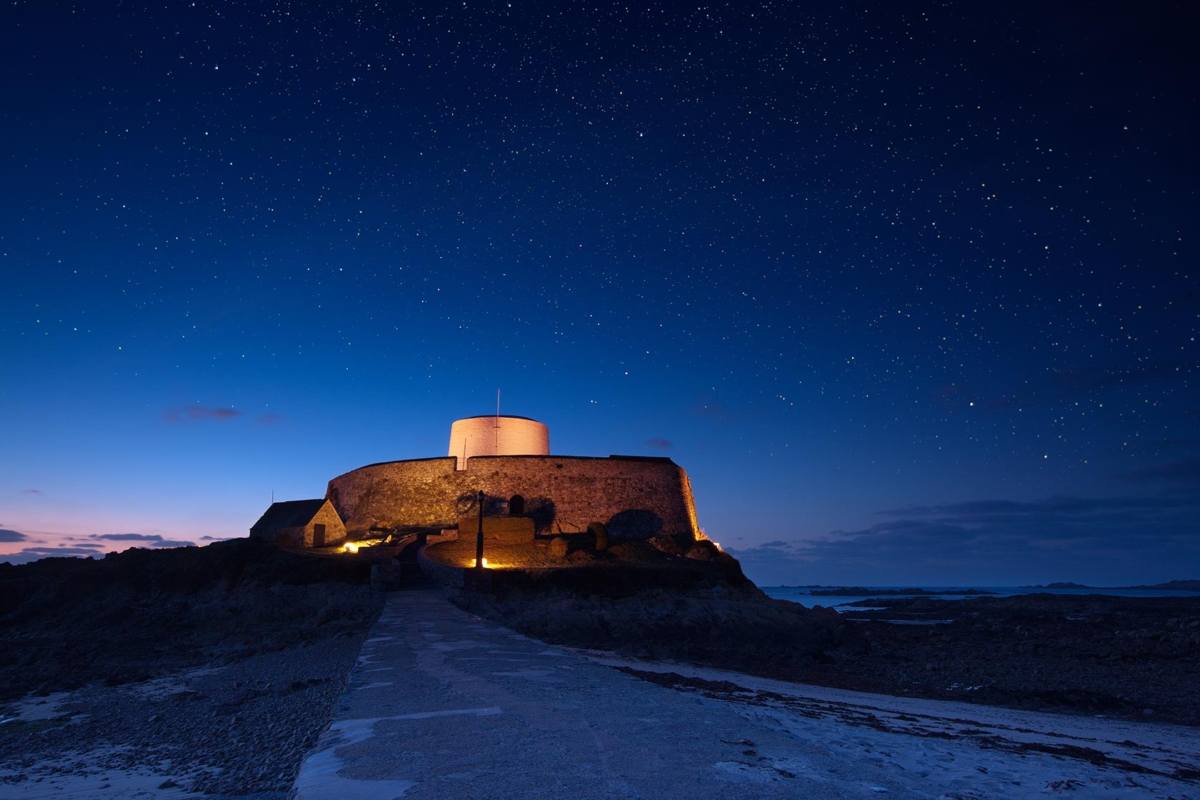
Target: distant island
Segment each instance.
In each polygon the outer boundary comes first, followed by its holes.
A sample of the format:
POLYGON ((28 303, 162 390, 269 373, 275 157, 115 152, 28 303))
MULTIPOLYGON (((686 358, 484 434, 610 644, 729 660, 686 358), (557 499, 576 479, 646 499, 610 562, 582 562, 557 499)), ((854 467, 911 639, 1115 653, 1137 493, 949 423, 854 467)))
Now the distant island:
POLYGON ((1100 587, 1069 582, 1056 582, 1043 585, 1021 586, 1017 588, 1024 589, 1109 589, 1132 590, 1166 590, 1189 591, 1200 591, 1200 579, 1189 579, 1187 580, 1174 580, 1162 583, 1150 585, 1141 585, 1106 587, 1100 587))
POLYGON ((918 588, 885 589, 861 587, 787 587, 791 588, 809 588, 809 596, 827 596, 831 597, 862 596, 880 597, 885 596, 906 596, 915 595, 920 596, 969 595, 994 595, 995 592, 977 589, 951 589, 933 590, 918 588))

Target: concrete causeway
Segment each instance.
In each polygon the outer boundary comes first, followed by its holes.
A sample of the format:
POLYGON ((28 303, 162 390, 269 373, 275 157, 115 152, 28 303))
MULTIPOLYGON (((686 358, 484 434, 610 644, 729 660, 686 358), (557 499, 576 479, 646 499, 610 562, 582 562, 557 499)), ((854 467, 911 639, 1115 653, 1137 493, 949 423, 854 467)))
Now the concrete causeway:
MULTIPOLYGON (((845 786, 831 794, 825 778, 811 779, 778 764, 791 763, 803 773, 816 753, 787 733, 765 730, 728 704, 660 687, 566 650, 551 647, 459 610, 433 589, 392 593, 362 652, 332 725, 304 764, 295 786, 298 800, 390 800, 394 798, 709 798, 846 797, 845 786), (764 772, 746 765, 764 757, 772 766, 764 772)), ((878 796, 871 775, 862 775, 863 796, 878 796)))
POLYGON ((333 722, 304 763, 294 788, 297 800, 392 800, 396 798, 731 798, 1018 798, 1069 790, 1073 799, 1194 797, 1200 768, 1200 730, 850 692, 774 681, 698 667, 638 662, 548 646, 456 609, 435 589, 393 592, 363 648, 333 722), (646 674, 668 671, 684 676, 667 687, 614 668, 620 665, 646 674))

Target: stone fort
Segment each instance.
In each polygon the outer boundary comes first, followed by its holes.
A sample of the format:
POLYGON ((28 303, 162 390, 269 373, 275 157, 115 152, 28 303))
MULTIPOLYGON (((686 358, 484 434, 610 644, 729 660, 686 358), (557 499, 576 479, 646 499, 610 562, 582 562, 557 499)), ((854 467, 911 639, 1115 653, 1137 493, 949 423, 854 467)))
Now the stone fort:
POLYGON ((484 515, 531 519, 538 534, 563 534, 587 531, 590 524, 602 523, 614 541, 644 539, 666 534, 700 538, 691 487, 685 471, 668 458, 628 456, 588 457, 550 455, 548 429, 543 423, 524 417, 495 415, 463 419, 453 422, 447 457, 373 463, 331 479, 325 496, 340 517, 350 538, 366 537, 370 532, 420 528, 453 528, 461 519, 479 515, 478 492, 484 492, 484 515))

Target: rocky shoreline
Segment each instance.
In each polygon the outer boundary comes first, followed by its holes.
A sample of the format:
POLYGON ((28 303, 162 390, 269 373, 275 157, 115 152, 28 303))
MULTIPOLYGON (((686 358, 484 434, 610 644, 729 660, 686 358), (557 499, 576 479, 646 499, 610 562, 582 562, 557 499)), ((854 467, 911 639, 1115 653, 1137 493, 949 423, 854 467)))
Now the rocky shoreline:
POLYGON ((69 795, 69 788, 111 789, 132 775, 153 774, 152 788, 224 796, 286 797, 301 762, 326 726, 361 646, 363 636, 343 636, 314 645, 299 645, 218 666, 203 666, 153 680, 117 686, 91 685, 53 699, 52 720, 14 721, 0 727, 0 797, 6 785, 23 793, 39 782, 69 795))
POLYGON ((370 562, 308 558, 240 541, 185 551, 130 551, 99 562, 61 559, 0 571, 0 596, 11 605, 0 618, 0 725, 0 796, 6 786, 19 796, 117 792, 130 785, 166 797, 195 793, 283 800, 301 762, 324 729, 384 597, 368 587, 370 562))
MULTIPOLYGON (((977 598, 953 601, 933 598, 875 599, 854 604, 842 616, 859 627, 872 644, 868 653, 854 661, 846 683, 889 693, 958 700, 1028 709, 1113 716, 1200 726, 1200 597, 1132 598, 1101 595, 1074 596, 1033 594, 1002 598, 977 598)), ((827 670, 795 675, 790 679, 832 683, 846 680, 827 670)))
POLYGON ((769 598, 753 587, 716 581, 712 585, 668 592, 657 589, 582 592, 561 590, 464 592, 454 601, 464 608, 551 643, 606 650, 637 658, 690 662, 775 679, 886 694, 962 701, 1024 709, 1200 725, 1200 597, 1162 598, 1038 595, 949 601, 935 598, 883 598, 862 602, 863 609, 840 614, 830 609, 805 609, 793 603, 769 598))
MULTIPOLYGON (((370 588, 370 558, 302 556, 241 540, 188 551, 132 551, 100 561, 56 559, 16 568, 0 564, 0 793, 42 796, 137 785, 165 797, 204 794, 284 800, 302 760, 324 730, 384 597, 370 588)), ((681 560, 679 565, 613 562, 587 569, 495 572, 451 598, 462 608, 549 643, 604 650, 636 658, 694 663, 769 678, 890 694, 1200 726, 1200 598, 1132 598, 1043 595, 949 601, 929 597, 876 599, 844 614, 769 598, 743 578, 735 562, 681 560)))

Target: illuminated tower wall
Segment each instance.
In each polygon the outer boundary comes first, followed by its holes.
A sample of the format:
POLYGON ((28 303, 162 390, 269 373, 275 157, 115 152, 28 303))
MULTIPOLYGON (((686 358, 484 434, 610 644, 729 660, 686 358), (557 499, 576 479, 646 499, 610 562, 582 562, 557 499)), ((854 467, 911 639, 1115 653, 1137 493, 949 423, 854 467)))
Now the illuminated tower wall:
POLYGON ((477 456, 549 455, 549 435, 547 426, 537 421, 523 417, 489 415, 456 420, 452 425, 449 444, 448 455, 458 458, 457 470, 466 470, 466 459, 477 456))

